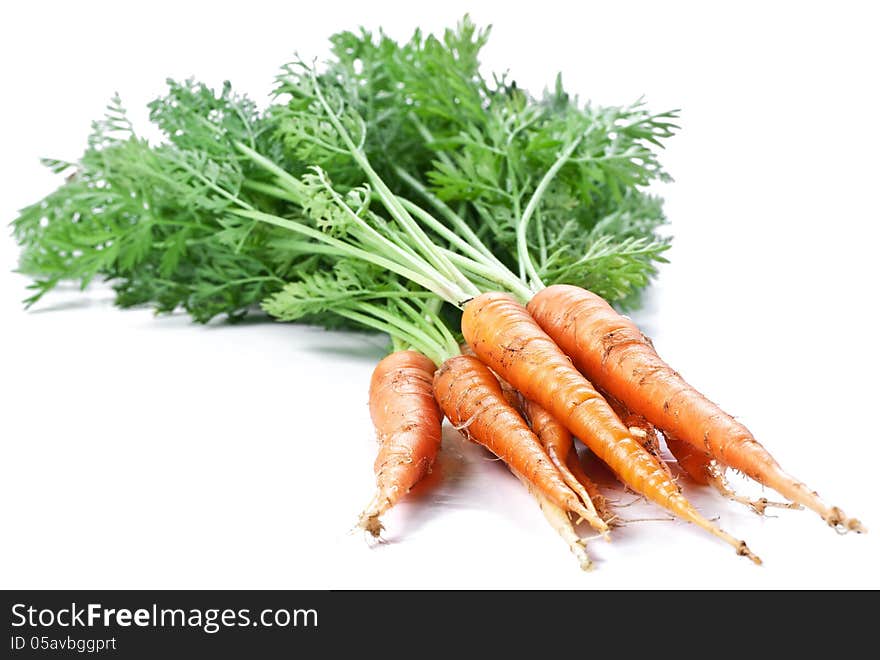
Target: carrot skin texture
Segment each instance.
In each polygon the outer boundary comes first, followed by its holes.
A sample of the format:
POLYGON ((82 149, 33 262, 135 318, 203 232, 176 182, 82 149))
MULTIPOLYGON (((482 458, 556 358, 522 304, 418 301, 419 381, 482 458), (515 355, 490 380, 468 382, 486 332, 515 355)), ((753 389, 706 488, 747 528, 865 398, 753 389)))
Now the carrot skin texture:
POLYGON ((536 403, 528 399, 522 399, 522 411, 533 430, 548 450, 558 455, 561 460, 565 460, 569 452, 573 447, 573 439, 569 431, 552 417, 552 415, 536 403))
POLYGON ((548 454, 551 461, 557 468, 565 481, 580 498, 592 515, 586 520, 595 530, 603 534, 607 541, 609 528, 605 519, 593 498, 593 493, 584 484, 570 469, 567 460, 571 452, 575 451, 573 438, 570 432, 549 413, 536 403, 524 397, 505 382, 500 382, 507 401, 518 410, 548 454))
POLYGON ((587 492, 599 515, 606 524, 613 525, 617 516, 611 512, 607 498, 601 492, 595 481, 587 474, 580 457, 576 449, 573 446, 568 455, 566 462, 569 471, 578 481, 587 492))
MULTIPOLYGON (((701 485, 712 487, 727 499, 743 504, 759 515, 763 515, 768 507, 799 509, 801 504, 773 502, 764 497, 752 500, 735 492, 725 477, 726 466, 721 464, 705 451, 697 448, 668 432, 664 434, 667 448, 676 460, 677 464, 692 480, 701 485)), ((660 457, 660 444, 656 428, 642 416, 633 413, 620 402, 606 393, 602 392, 615 411, 632 433, 642 440, 643 444, 654 456, 660 457)))
POLYGON ((586 513, 583 505, 565 483, 535 435, 515 409, 509 404, 495 375, 478 358, 459 354, 445 361, 434 375, 434 394, 442 410, 453 425, 469 438, 481 444, 505 462, 513 472, 531 484, 550 501, 566 510, 582 515, 586 513))
POLYGON ((640 442, 644 448, 656 458, 668 474, 673 475, 661 454, 660 440, 656 428, 642 416, 634 413, 616 399, 599 388, 597 388, 636 440, 640 442))
POLYGON ((651 343, 631 320, 619 314, 602 298, 584 289, 568 285, 553 285, 538 292, 528 304, 528 310, 537 322, 571 358, 579 369, 633 412, 643 416, 655 426, 709 454, 719 462, 742 472, 757 481, 776 490, 789 499, 814 510, 832 527, 845 530, 863 531, 856 519, 848 519, 839 508, 829 506, 820 500, 817 494, 784 472, 772 456, 759 444, 745 427, 696 390, 658 356, 651 343))
MULTIPOLYGON (((712 487, 726 498, 744 504, 757 514, 762 515, 768 507, 793 508, 802 508, 797 504, 791 504, 772 502, 765 498, 753 500, 736 493, 730 485, 725 476, 726 468, 705 451, 699 449, 667 432, 665 438, 667 448, 675 459, 678 465, 692 480, 701 485, 712 487)), ((654 455, 660 458, 660 444, 656 428, 642 416, 631 412, 620 402, 603 392, 609 402, 633 434, 640 433, 636 437, 641 439, 645 448, 654 455)))
POLYGON ((537 324, 524 307, 508 294, 495 292, 482 294, 465 305, 461 326, 465 338, 478 357, 525 396, 541 405, 610 467, 626 485, 684 519, 694 523, 734 546, 738 553, 760 563, 743 542, 730 536, 705 519, 686 499, 654 456, 633 438, 608 404, 553 341, 537 324))
POLYGON ((369 395, 369 408, 380 446, 374 466, 377 485, 375 497, 360 518, 358 525, 377 537, 383 529, 379 517, 394 505, 429 472, 440 448, 442 415, 433 395, 433 375, 436 369, 434 363, 424 355, 415 351, 408 350, 391 353, 378 363, 372 374, 369 395))

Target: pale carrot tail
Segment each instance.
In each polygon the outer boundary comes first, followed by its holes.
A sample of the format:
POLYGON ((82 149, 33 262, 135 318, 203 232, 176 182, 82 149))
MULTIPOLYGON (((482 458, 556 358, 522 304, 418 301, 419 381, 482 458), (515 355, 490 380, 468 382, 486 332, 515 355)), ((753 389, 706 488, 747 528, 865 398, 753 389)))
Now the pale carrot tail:
POLYGON ((367 532, 374 538, 379 538, 384 528, 381 522, 381 516, 385 513, 393 506, 395 498, 381 489, 378 489, 370 503, 360 515, 358 521, 357 526, 367 532))
POLYGON ((436 366, 425 356, 415 351, 407 350, 391 353, 379 362, 372 374, 369 395, 370 414, 375 427, 379 449, 374 465, 377 489, 369 505, 360 515, 357 525, 377 538, 383 530, 379 517, 393 506, 430 471, 440 446, 442 415, 433 395, 433 374, 436 366))
POLYGON ((521 476, 517 475, 537 501, 545 518, 568 546, 582 570, 587 571, 592 570, 593 564, 586 550, 586 542, 578 536, 567 512, 539 492, 534 486, 521 476))
POLYGON ((762 565, 762 560, 749 549, 745 541, 737 539, 717 526, 715 526, 705 519, 701 517, 701 521, 693 521, 698 525, 707 531, 733 546, 738 556, 744 556, 751 560, 755 565, 762 565))
MULTIPOLYGON (((840 533, 852 532, 861 533, 868 531, 857 518, 849 518, 839 507, 827 505, 816 492, 811 490, 804 484, 782 470, 780 466, 760 444, 749 435, 728 452, 731 457, 736 456, 736 463, 718 460, 720 464, 741 470, 755 481, 775 490, 793 503, 807 508, 819 514, 828 525, 840 533)), ((717 460, 717 455, 711 454, 717 460)))
POLYGON ((436 372, 434 378, 434 394, 448 420, 467 437, 482 445, 504 461, 511 470, 524 478, 556 505, 585 519, 594 515, 565 482, 535 435, 514 407, 507 402, 497 379, 491 370, 476 357, 459 355, 447 360, 436 372))
POLYGON ((736 538, 731 535, 702 516, 696 510, 682 495, 674 499, 669 508, 680 517, 695 524, 733 547, 738 555, 747 557, 754 563, 758 565, 762 564, 762 560, 749 549, 745 541, 736 538))
POLYGON ((802 509, 802 505, 792 502, 781 502, 771 501, 764 497, 756 499, 751 499, 737 493, 731 486, 727 480, 721 467, 716 464, 709 477, 709 484, 713 487, 722 495, 726 498, 746 506, 758 515, 765 515, 767 508, 802 509))
POLYGON ((727 468, 714 459, 711 455, 694 447, 678 438, 670 433, 665 433, 665 439, 667 448, 676 460, 679 467, 693 480, 699 484, 715 488, 720 494, 726 498, 744 505, 759 515, 763 515, 767 507, 774 507, 794 509, 800 509, 801 505, 794 503, 772 502, 765 498, 753 500, 736 493, 727 480, 725 474, 727 468))
POLYGON ((772 488, 791 501, 810 509, 819 514, 828 525, 840 533, 852 532, 863 533, 867 530, 858 519, 848 517, 840 507, 827 505, 815 491, 811 491, 803 484, 786 473, 775 462, 762 470, 763 479, 758 481, 772 488))
POLYGON ((590 516, 585 518, 586 522, 597 531, 601 533, 606 540, 610 540, 608 523, 598 511, 591 495, 580 480, 572 473, 563 457, 567 457, 574 450, 573 439, 569 431, 538 404, 525 398, 503 379, 498 378, 507 399, 520 413, 527 422, 547 452, 551 462, 555 465, 566 484, 579 496, 590 516))
POLYGON ((564 480, 581 499, 590 515, 584 519, 592 528, 601 533, 603 537, 606 541, 610 541, 610 529, 608 524, 589 492, 582 482, 572 473, 566 462, 561 460, 555 449, 547 449, 551 460, 560 472, 564 480))

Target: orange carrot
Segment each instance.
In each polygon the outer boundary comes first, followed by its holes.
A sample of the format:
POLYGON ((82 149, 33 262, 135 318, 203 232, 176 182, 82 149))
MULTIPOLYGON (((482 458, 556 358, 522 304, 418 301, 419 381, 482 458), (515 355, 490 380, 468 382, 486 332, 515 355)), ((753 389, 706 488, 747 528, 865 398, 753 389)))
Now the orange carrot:
POLYGON ((554 285, 542 290, 529 302, 528 309, 536 321, 571 358, 579 369, 634 412, 642 415, 658 428, 708 453, 720 463, 740 471, 764 485, 774 489, 790 500, 814 510, 831 526, 840 530, 864 531, 859 521, 846 516, 840 508, 829 506, 803 484, 784 472, 773 457, 758 443, 746 428, 684 381, 681 376, 660 359, 648 338, 643 335, 631 320, 619 314, 602 298, 581 288, 565 285, 554 285))
MULTIPOLYGON (((587 522, 608 540, 608 516, 604 498, 597 487, 581 468, 581 476, 576 476, 568 465, 568 461, 560 461, 559 456, 570 457, 573 453, 577 458, 577 452, 574 447, 574 439, 565 427, 554 419, 553 416, 536 403, 527 399, 502 378, 497 379, 507 402, 516 409, 532 430, 565 482, 580 497, 586 508, 594 514, 587 522)), ((577 536, 571 523, 566 516, 567 526, 559 516, 559 508, 540 494, 523 479, 537 500, 547 520, 566 542, 580 562, 581 568, 588 570, 593 564, 585 564, 578 548, 583 548, 583 543, 577 536), (578 539, 576 544, 572 539, 578 539)), ((469 345, 461 352, 468 355, 474 355, 469 345)))
POLYGON ((601 492, 598 486, 586 473, 574 444, 574 439, 569 431, 544 409, 538 404, 524 397, 504 381, 500 382, 508 400, 520 413, 532 429, 567 482, 581 497, 584 501, 592 504, 599 517, 606 525, 601 527, 591 523, 595 530, 605 533, 607 530, 607 524, 616 517, 609 511, 607 499, 601 492), (565 457, 564 463, 559 457, 565 457))
POLYGON ((764 514, 768 507, 787 508, 792 509, 801 507, 798 503, 775 502, 763 497, 753 500, 736 493, 727 480, 725 474, 726 468, 706 452, 700 450, 670 434, 665 434, 666 446, 675 458, 678 464, 689 477, 699 484, 711 486, 726 498, 741 503, 760 515, 764 514))
POLYGON ((574 450, 573 438, 568 430, 537 404, 525 398, 502 379, 498 379, 506 399, 520 414, 532 430, 567 484, 578 495, 592 515, 587 521, 593 528, 607 536, 608 526, 596 508, 591 496, 585 487, 569 469, 566 460, 570 452, 574 450))
MULTIPOLYGON (((591 570, 593 565, 586 551, 586 543, 578 535, 567 511, 550 500, 534 485, 513 470, 511 470, 524 485, 537 502, 545 518, 551 526, 567 544, 570 550, 575 556, 582 570, 591 570)), ((578 480, 574 485, 566 479, 566 474, 572 475, 566 466, 564 471, 560 470, 564 480, 581 498, 587 509, 596 515, 588 520, 593 527, 607 536, 608 526, 604 518, 596 509, 592 497, 578 480)), ((493 374, 498 381, 505 399, 511 406, 515 408, 532 429, 539 441, 549 453, 548 436, 542 437, 535 429, 523 412, 526 401, 510 384, 493 374)), ((475 357, 470 347, 465 344, 461 348, 461 354, 475 357)), ((551 459, 559 470, 558 465, 551 454, 551 459)), ((560 427, 562 433, 569 433, 564 428, 560 427)))
POLYGON ((712 473, 720 466, 707 452, 698 449, 668 433, 664 435, 667 447, 680 467, 692 480, 701 485, 710 485, 712 473))
POLYGON ((467 437, 483 445, 506 463, 514 473, 524 479, 549 500, 563 509, 586 519, 592 515, 564 481, 535 435, 516 411, 506 400, 496 376, 478 359, 472 356, 460 355, 447 359, 434 375, 434 392, 438 403, 450 422, 467 437))
POLYGON ((610 511, 607 498, 601 492, 598 486, 586 472, 576 449, 573 446, 568 455, 566 462, 569 471, 577 480, 587 492, 599 515, 607 523, 612 526, 617 516, 610 511))
POLYGON ((684 519, 697 525, 733 546, 738 553, 761 563, 744 542, 733 537, 708 521, 685 498, 654 457, 635 441, 607 403, 521 305, 506 293, 485 293, 466 303, 462 320, 462 330, 465 338, 480 359, 509 382, 526 397, 537 402, 562 423, 612 469, 625 484, 684 519))
MULTIPOLYGON (((764 497, 754 500, 736 493, 727 480, 725 474, 727 468, 705 451, 698 449, 667 432, 664 436, 667 448, 683 471, 698 484, 713 487, 724 497, 745 505, 759 515, 764 514, 767 507, 799 509, 801 505, 794 503, 773 502, 764 497)), ((603 391, 599 390, 605 397, 636 439, 643 439, 642 444, 654 455, 661 459, 659 435, 655 427, 642 416, 631 412, 625 405, 603 391)))
POLYGON ((360 517, 358 525, 377 538, 383 529, 379 517, 397 503, 431 468, 440 446, 442 415, 433 396, 433 375, 436 367, 430 359, 415 351, 407 350, 392 353, 379 362, 372 375, 369 396, 370 413, 376 430, 380 448, 374 467, 377 481, 377 490, 373 499, 360 517))

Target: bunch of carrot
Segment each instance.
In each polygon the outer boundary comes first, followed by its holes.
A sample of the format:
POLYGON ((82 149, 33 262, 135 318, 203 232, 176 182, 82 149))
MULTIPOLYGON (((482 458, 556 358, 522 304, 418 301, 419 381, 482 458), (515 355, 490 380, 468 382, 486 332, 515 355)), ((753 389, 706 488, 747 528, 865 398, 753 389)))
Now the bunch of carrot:
MULTIPOLYGON (((732 545, 738 553, 758 564, 762 562, 745 544, 707 520, 687 500, 659 455, 656 431, 662 432, 669 448, 689 475, 703 484, 714 484, 724 494, 738 499, 724 482, 723 473, 728 467, 739 471, 791 500, 786 506, 811 508, 836 530, 865 532, 859 521, 824 503, 818 495, 786 473, 745 427, 697 391, 657 355, 651 343, 632 322, 594 294, 575 286, 553 285, 538 292, 525 308, 508 294, 489 292, 466 303, 461 327, 473 355, 452 356, 437 369, 424 356, 411 352, 393 353, 378 366, 373 382, 394 383, 390 388, 371 388, 371 409, 383 448, 381 458, 394 448, 395 464, 409 467, 390 480, 387 459, 377 461, 380 506, 372 505, 363 526, 377 535, 376 514, 390 507, 424 475, 439 447, 440 420, 436 404, 457 429, 498 456, 537 493, 543 505, 557 509, 556 520, 567 521, 569 515, 585 520, 604 535, 615 521, 601 495, 580 464, 571 439, 576 435, 627 487, 732 545), (429 396, 428 382, 433 373, 433 397, 429 396)), ((765 499, 755 502, 743 500, 760 513, 770 503, 765 499)), ((565 536, 565 522, 555 524, 565 536)), ((579 554, 582 567, 591 565, 579 554)), ((581 544, 570 543, 577 553, 581 544)))
POLYGON ((372 537, 382 534, 381 518, 429 472, 440 448, 442 419, 499 457, 527 487, 584 568, 591 564, 574 526, 581 519, 606 538, 618 521, 575 448, 575 437, 627 487, 760 563, 747 545, 706 518, 687 500, 662 456, 661 438, 687 475, 760 513, 768 506, 807 507, 840 532, 865 529, 785 472, 744 426, 686 383, 655 351, 649 338, 609 304, 630 300, 648 282, 669 242, 653 232, 664 220, 659 201, 639 188, 664 175, 653 149, 672 133, 675 113, 649 114, 639 102, 621 109, 582 106, 558 83, 538 101, 501 76, 491 83, 480 76, 476 55, 487 36, 466 19, 441 39, 419 33, 402 46, 381 35, 341 33, 333 38, 336 58, 323 73, 301 60, 285 66, 278 78, 277 103, 264 113, 225 87, 219 96, 202 85, 172 83, 169 95, 150 104, 151 117, 168 139, 157 147, 137 136, 117 99, 78 163, 48 163, 68 175, 59 190, 24 210, 13 225, 23 251, 21 269, 35 277, 33 302, 63 279, 87 283, 98 274, 114 282, 120 306, 151 303, 161 312, 183 307, 199 322, 223 313, 235 319, 257 304, 278 320, 353 326, 388 333, 395 350, 376 367, 370 386, 370 410, 379 440, 375 495, 358 522, 372 537), (724 479, 730 468, 781 494, 784 504, 740 497, 724 479))

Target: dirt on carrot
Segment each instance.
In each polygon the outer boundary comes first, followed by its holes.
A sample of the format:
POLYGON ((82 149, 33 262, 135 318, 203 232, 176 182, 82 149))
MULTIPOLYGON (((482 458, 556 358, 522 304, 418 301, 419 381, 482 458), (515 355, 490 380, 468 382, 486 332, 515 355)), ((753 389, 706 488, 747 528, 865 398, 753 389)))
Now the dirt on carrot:
POLYGON ((745 542, 735 538, 703 517, 682 494, 659 462, 633 438, 614 412, 592 385, 572 364, 568 357, 538 325, 526 309, 511 296, 503 293, 485 293, 466 304, 462 320, 462 332, 477 356, 524 395, 544 407, 607 464, 626 485, 685 520, 695 524, 734 547, 737 553, 759 564, 761 560, 750 551, 745 542))
POLYGON ((525 398, 505 381, 501 381, 502 388, 509 403, 515 407, 533 431, 566 482, 580 497, 592 515, 587 521, 595 530, 607 536, 608 526, 595 503, 591 494, 582 482, 571 471, 566 460, 574 448, 574 442, 571 433, 538 404, 525 398))
POLYGON ((609 502, 596 483, 587 473, 576 447, 572 447, 568 455, 566 462, 569 471, 587 492, 597 511, 602 520, 610 526, 614 526, 617 515, 611 511, 609 502))
POLYGON ((642 416, 634 413, 614 397, 601 389, 596 388, 606 400, 630 432, 633 437, 640 442, 645 449, 654 456, 671 477, 672 473, 662 455, 662 450, 660 436, 655 427, 642 416))
POLYGON ((775 459, 757 442, 748 429, 692 387, 675 371, 658 356, 651 342, 630 319, 618 313, 601 297, 575 286, 553 285, 538 292, 527 305, 531 315, 581 371, 634 412, 644 417, 661 430, 709 454, 720 463, 742 472, 758 482, 775 490, 790 500, 813 510, 838 531, 864 531, 858 519, 848 518, 840 508, 826 504, 816 493, 783 471, 775 459))
POLYGON ((551 502, 565 510, 585 518, 593 515, 565 482, 535 435, 515 409, 508 403, 494 374, 478 359, 472 356, 460 355, 447 359, 436 372, 434 378, 434 393, 441 408, 454 427, 470 439, 481 444, 505 462, 512 471, 523 478, 551 502))

